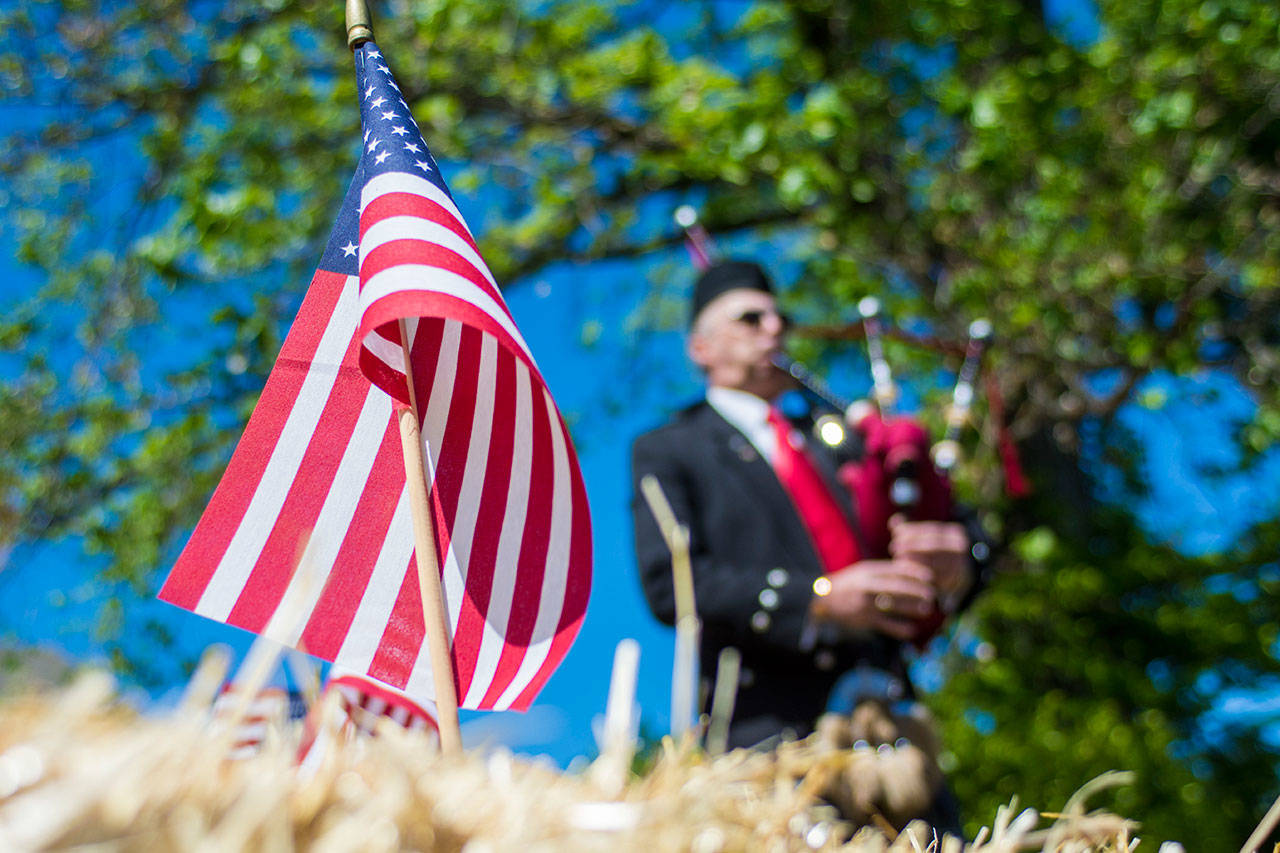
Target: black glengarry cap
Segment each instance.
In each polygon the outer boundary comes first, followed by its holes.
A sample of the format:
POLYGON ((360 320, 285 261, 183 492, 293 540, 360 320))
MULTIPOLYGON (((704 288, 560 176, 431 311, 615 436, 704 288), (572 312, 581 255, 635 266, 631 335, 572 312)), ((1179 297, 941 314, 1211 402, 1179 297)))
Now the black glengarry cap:
POLYGON ((689 319, 690 326, 704 308, 717 297, 731 290, 743 288, 773 293, 773 287, 769 276, 759 264, 749 261, 729 260, 715 263, 702 273, 696 282, 694 288, 689 319))

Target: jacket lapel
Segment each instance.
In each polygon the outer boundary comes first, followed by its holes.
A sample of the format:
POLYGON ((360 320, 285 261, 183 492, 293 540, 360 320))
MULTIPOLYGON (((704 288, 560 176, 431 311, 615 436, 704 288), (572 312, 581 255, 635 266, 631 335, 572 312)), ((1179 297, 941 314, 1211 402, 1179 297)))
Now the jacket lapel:
POLYGON ((816 567, 822 565, 810 540, 794 504, 767 460, 762 457, 745 435, 723 418, 708 404, 703 404, 698 416, 725 468, 735 471, 749 482, 751 490, 744 495, 744 499, 757 501, 771 518, 775 520, 787 550, 792 553, 794 558, 816 567))

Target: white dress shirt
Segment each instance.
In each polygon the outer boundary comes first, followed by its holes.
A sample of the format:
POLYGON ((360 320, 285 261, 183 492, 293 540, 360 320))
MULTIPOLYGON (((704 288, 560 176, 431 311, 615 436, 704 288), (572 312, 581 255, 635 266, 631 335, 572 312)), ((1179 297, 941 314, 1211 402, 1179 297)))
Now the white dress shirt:
POLYGON ((770 404, 757 396, 741 390, 713 386, 708 388, 706 399, 713 409, 745 436, 760 455, 772 466, 776 453, 776 434, 768 419, 770 404))

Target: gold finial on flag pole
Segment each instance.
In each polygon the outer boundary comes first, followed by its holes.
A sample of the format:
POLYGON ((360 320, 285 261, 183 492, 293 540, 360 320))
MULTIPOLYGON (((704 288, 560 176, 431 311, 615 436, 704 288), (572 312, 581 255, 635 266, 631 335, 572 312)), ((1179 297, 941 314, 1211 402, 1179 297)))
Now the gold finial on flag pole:
POLYGON ((348 46, 353 49, 363 42, 372 41, 374 37, 371 24, 371 17, 365 0, 347 0, 345 16, 348 46))

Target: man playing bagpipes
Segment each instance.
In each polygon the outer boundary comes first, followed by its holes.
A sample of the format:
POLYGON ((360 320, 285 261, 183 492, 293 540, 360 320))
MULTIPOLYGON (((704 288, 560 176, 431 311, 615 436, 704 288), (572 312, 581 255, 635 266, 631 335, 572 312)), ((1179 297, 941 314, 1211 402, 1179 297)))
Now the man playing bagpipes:
POLYGON ((676 613, 669 550, 638 489, 644 476, 656 476, 680 523, 688 528, 697 613, 702 622, 701 669, 706 683, 713 679, 720 650, 733 646, 741 653, 741 674, 729 735, 729 746, 752 746, 780 737, 807 737, 827 707, 852 714, 853 707, 869 696, 890 705, 911 698, 903 648, 937 627, 939 613, 962 606, 982 574, 990 551, 977 524, 952 520, 911 521, 869 502, 880 454, 894 451, 897 423, 878 419, 866 422, 867 431, 849 430, 868 440, 868 447, 842 466, 830 447, 801 431, 772 404, 795 383, 775 362, 783 350, 789 321, 778 311, 769 277, 757 263, 729 261, 709 265, 695 283, 686 353, 707 377, 707 399, 679 412, 670 423, 638 437, 632 449, 635 542, 642 585, 650 607, 659 620, 672 625, 676 613), (880 529, 867 529, 865 519, 875 519, 880 529))

